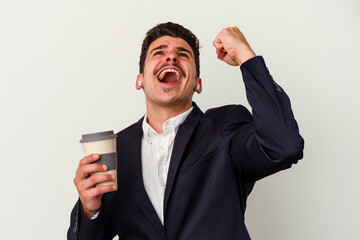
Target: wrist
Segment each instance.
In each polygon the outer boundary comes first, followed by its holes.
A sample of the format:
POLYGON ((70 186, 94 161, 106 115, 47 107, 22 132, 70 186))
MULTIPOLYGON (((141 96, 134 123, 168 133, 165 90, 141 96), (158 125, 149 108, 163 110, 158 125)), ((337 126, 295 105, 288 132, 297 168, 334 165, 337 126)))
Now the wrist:
POLYGON ((256 56, 256 55, 247 42, 242 42, 244 43, 240 44, 236 52, 236 62, 240 65, 247 61, 248 60, 256 56))
POLYGON ((97 210, 93 211, 89 211, 83 208, 82 211, 83 209, 83 213, 86 218, 90 219, 99 211, 97 210))
POLYGON ((237 55, 236 60, 240 67, 244 62, 245 62, 252 58, 256 57, 256 55, 250 48, 249 50, 245 52, 246 51, 242 51, 241 54, 237 55))

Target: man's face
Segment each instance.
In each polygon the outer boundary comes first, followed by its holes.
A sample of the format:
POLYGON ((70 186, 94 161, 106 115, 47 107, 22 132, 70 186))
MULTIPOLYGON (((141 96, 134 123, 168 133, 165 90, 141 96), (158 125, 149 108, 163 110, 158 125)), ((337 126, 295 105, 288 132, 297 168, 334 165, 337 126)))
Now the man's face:
POLYGON ((138 75, 137 80, 137 87, 140 80, 142 82, 142 86, 145 94, 148 107, 163 106, 174 106, 183 107, 185 110, 191 106, 193 94, 194 90, 201 92, 201 79, 196 77, 196 69, 193 50, 186 41, 180 38, 176 38, 168 36, 164 36, 155 40, 155 41, 150 44, 145 61, 143 73, 138 75), (195 89, 198 84, 200 86, 199 90, 195 89))

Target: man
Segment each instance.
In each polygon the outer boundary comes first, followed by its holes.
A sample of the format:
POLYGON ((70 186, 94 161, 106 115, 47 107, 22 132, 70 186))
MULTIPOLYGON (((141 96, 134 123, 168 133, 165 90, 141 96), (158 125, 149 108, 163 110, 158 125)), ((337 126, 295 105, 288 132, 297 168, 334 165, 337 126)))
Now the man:
POLYGON ((96 175, 89 177, 90 173, 106 171, 106 166, 93 162, 99 159, 99 154, 89 155, 80 161, 74 181, 79 193, 79 200, 71 213, 71 225, 68 231, 68 239, 112 239, 116 234, 121 239, 179 239, 183 240, 216 239, 250 239, 244 223, 244 215, 247 197, 253 188, 255 181, 281 170, 288 168, 302 158, 303 140, 299 134, 298 127, 291 110, 289 99, 283 90, 273 80, 266 67, 262 57, 256 56, 237 27, 223 29, 213 41, 218 58, 233 66, 239 66, 242 72, 248 99, 253 111, 253 117, 242 105, 231 105, 209 110, 203 113, 192 100, 193 92, 201 93, 202 87, 199 70, 199 47, 197 38, 188 30, 180 25, 166 22, 155 27, 148 32, 143 42, 140 60, 140 72, 136 80, 136 89, 144 91, 146 102, 146 115, 136 123, 117 134, 118 170, 118 190, 114 185, 95 187, 95 184, 115 179, 110 175, 96 175))

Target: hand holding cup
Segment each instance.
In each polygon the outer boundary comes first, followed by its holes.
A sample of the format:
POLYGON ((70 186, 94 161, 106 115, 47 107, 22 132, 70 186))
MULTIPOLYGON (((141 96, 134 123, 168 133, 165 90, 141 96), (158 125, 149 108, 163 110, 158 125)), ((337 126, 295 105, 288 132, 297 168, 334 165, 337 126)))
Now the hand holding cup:
POLYGON ((86 156, 80 160, 76 175, 74 182, 79 193, 80 200, 82 204, 85 217, 91 218, 101 207, 101 199, 103 194, 117 189, 116 172, 117 165, 116 150, 116 135, 113 134, 113 131, 83 135, 83 139, 80 141, 82 144, 84 152, 86 156))

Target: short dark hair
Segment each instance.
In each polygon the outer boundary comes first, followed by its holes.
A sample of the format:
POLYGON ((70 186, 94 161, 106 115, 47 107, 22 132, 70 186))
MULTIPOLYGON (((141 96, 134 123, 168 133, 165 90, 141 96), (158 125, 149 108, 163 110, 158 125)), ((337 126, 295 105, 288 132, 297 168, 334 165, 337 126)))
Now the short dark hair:
POLYGON ((182 25, 170 22, 166 23, 162 23, 157 25, 148 31, 144 40, 143 40, 139 64, 139 69, 140 73, 143 73, 144 69, 145 60, 148 48, 152 42, 159 38, 165 36, 167 36, 184 39, 189 45, 192 49, 194 53, 194 57, 196 68, 196 77, 199 77, 200 73, 199 58, 199 42, 196 36, 189 30, 183 27, 182 25))

